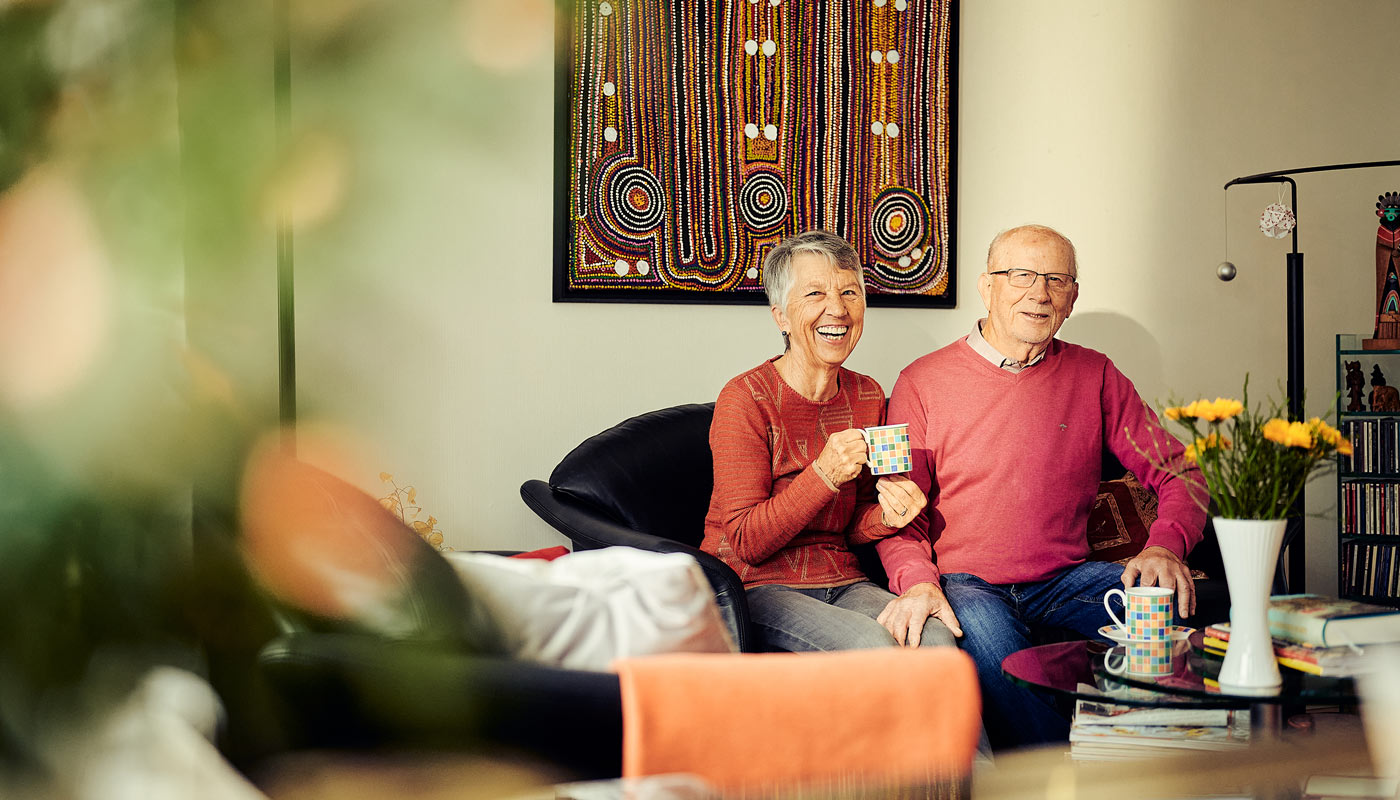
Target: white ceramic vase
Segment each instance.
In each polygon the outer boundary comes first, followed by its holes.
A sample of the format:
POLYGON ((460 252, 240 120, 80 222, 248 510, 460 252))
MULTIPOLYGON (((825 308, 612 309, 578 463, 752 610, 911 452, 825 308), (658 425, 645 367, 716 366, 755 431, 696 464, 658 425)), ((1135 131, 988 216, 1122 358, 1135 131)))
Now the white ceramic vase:
POLYGON ((1271 694, 1281 686, 1281 679, 1273 650, 1267 617, 1272 582, 1287 520, 1238 519, 1215 517, 1214 526, 1226 574, 1231 604, 1230 615, 1230 637, 1219 678, 1222 690, 1248 694, 1271 694))

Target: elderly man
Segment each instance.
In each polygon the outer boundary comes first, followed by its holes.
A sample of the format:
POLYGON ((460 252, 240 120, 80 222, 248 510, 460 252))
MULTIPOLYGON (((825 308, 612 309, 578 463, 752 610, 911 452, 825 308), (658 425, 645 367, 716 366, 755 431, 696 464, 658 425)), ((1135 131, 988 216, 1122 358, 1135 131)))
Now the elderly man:
POLYGON ((1076 256, 1072 242, 1048 227, 1025 226, 1003 232, 993 240, 977 286, 987 312, 968 336, 913 362, 897 379, 888 408, 888 422, 908 422, 915 456, 912 478, 930 499, 924 513, 877 547, 897 597, 879 618, 899 642, 914 645, 926 617, 937 617, 963 639, 962 646, 976 660, 984 699, 984 722, 994 747, 1003 748, 1065 739, 1068 724, 1048 700, 1003 678, 999 665, 1006 656, 1029 645, 1032 627, 1066 627, 1093 638, 1109 620, 1101 602, 1106 591, 1118 585, 1157 585, 1176 589, 1178 617, 1194 611, 1194 586, 1183 558, 1201 538, 1206 514, 1196 500, 1206 496, 1197 472, 1180 479, 1150 464, 1139 448, 1176 457, 1182 450, 1139 397, 1131 382, 1101 353, 1054 339, 1078 295, 1076 256), (1105 447, 1158 495, 1160 512, 1142 552, 1125 566, 1088 560, 1087 520, 1096 496, 1105 447))

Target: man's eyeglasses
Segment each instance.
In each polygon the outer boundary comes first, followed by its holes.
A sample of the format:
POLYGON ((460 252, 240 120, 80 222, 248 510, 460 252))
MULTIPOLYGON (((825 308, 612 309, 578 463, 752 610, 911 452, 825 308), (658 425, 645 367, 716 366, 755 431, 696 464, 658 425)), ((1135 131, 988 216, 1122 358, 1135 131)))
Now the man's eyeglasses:
POLYGON ((1009 285, 1016 288, 1031 288, 1040 277, 1045 278, 1048 290, 1057 293, 1066 293, 1074 286, 1077 280, 1074 276, 1063 273, 1040 273, 1025 269, 1009 269, 989 272, 990 275, 1006 275, 1009 285))

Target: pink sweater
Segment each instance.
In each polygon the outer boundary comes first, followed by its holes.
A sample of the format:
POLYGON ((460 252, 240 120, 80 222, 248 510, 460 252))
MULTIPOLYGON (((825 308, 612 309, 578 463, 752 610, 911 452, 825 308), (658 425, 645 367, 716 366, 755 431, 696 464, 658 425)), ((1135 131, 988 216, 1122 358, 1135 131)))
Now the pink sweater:
POLYGON ((772 583, 808 587, 835 587, 865 579, 849 546, 888 536, 895 530, 882 524, 874 490, 875 479, 864 469, 859 477, 834 490, 812 467, 830 435, 850 428, 878 425, 884 408, 884 392, 872 378, 841 368, 838 393, 822 403, 806 399, 786 385, 771 360, 730 380, 717 400, 709 437, 714 461, 714 487, 701 549, 720 558, 737 572, 746 587, 772 583))
POLYGON ((961 339, 914 362, 900 374, 889 403, 887 422, 909 422, 915 464, 911 478, 930 496, 927 510, 898 534, 877 545, 894 593, 901 593, 918 582, 937 581, 941 573, 971 573, 993 584, 1042 581, 1087 559, 1087 522, 1100 480, 1102 451, 1105 447, 1159 496, 1159 517, 1150 527, 1148 545, 1162 545, 1183 558, 1201 538, 1206 515, 1191 495, 1205 496, 1198 472, 1183 480, 1150 466, 1133 443, 1151 452, 1155 441, 1175 458, 1183 446, 1165 431, 1129 381, 1102 353, 1053 339, 1043 361, 1016 374, 993 366, 961 339))

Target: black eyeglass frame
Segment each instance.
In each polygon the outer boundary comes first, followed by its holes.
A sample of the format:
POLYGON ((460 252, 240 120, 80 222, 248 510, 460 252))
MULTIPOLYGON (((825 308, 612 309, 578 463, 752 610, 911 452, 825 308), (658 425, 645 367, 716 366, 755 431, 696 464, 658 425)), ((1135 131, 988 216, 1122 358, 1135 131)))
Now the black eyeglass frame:
POLYGON ((1013 268, 988 272, 989 275, 1007 275, 1009 284, 1016 288, 1032 288, 1038 279, 1045 278, 1047 288, 1052 291, 1058 290, 1067 293, 1077 282, 1077 277, 1066 273, 1053 272, 1049 273, 1042 273, 1022 268, 1013 268), (1025 286, 1015 286, 1010 276, 1011 272, 1026 273, 1036 276, 1025 286), (1055 276, 1057 280, 1061 278, 1068 279, 1068 283, 1051 283, 1050 276, 1055 276))

